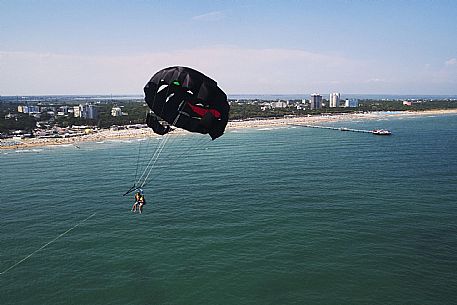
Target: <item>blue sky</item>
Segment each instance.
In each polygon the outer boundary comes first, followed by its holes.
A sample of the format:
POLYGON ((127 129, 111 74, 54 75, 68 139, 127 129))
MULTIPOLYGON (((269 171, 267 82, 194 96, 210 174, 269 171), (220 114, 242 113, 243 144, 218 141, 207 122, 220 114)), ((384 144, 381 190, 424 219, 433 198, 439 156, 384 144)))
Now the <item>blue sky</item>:
POLYGON ((228 94, 301 94, 335 92, 369 94, 457 94, 457 1, 316 1, 176 1, 101 1, 42 1, 0 0, 0 95, 69 94, 142 94, 142 87, 156 71, 167 66, 184 65, 200 70, 217 81, 228 94))

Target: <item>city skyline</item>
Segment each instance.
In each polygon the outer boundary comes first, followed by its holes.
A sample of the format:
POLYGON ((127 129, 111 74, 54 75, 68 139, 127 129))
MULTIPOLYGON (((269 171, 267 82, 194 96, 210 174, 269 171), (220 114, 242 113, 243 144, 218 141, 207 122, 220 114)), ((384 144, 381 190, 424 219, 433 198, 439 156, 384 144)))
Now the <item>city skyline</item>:
POLYGON ((320 2, 306 1, 199 1, 191 4, 183 1, 99 1, 0 1, 0 95, 142 94, 143 86, 156 71, 168 66, 180 65, 193 67, 215 79, 228 94, 299 94, 308 92, 344 92, 358 94, 388 94, 457 95, 457 30, 452 19, 457 12, 457 2, 443 1, 325 1, 320 2))

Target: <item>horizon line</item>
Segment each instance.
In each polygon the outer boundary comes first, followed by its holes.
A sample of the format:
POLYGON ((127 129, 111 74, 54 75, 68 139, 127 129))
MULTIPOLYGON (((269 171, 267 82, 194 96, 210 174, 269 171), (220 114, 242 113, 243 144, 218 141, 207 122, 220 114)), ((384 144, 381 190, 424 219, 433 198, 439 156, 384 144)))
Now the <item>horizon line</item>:
MULTIPOLYGON (((0 98, 5 97, 94 97, 98 96, 103 97, 144 97, 144 94, 134 94, 130 93, 122 94, 123 93, 117 94, 96 93, 94 94, 8 94, 4 95, 0 94, 0 98)), ((338 93, 346 95, 352 95, 379 96, 416 96, 420 97, 433 96, 456 96, 457 98, 457 93, 449 94, 445 94, 441 93, 437 94, 425 93, 427 94, 417 93, 345 93, 337 91, 331 91, 333 92, 316 93, 322 95, 328 95, 332 93, 338 93)), ((312 93, 231 93, 227 94, 227 97, 234 96, 297 96, 301 95, 305 96, 309 96, 317 92, 312 93)))

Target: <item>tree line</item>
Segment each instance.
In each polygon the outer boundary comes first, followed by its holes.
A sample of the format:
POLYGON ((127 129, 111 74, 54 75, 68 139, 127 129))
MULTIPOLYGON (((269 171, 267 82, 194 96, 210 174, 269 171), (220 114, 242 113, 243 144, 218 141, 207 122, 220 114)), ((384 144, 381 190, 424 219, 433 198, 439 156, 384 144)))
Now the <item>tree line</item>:
MULTIPOLYGON (((38 117, 18 112, 18 103, 12 102, 0 102, 0 133, 4 134, 9 134, 17 130, 22 130, 28 132, 41 125, 50 125, 62 127, 69 127, 75 125, 83 125, 96 126, 100 128, 108 128, 114 125, 144 124, 149 109, 144 102, 132 101, 110 101, 112 102, 97 103, 96 107, 98 115, 96 119, 90 119, 75 117, 71 114, 63 116, 50 115, 47 111, 43 111, 38 117), (115 117, 111 115, 111 110, 115 106, 121 107, 124 115, 115 117)), ((401 100, 377 100, 363 99, 359 101, 359 106, 355 108, 342 108, 300 109, 296 108, 297 103, 292 103, 292 105, 284 108, 276 108, 262 109, 262 105, 267 101, 254 102, 256 101, 235 102, 231 102, 230 117, 231 120, 241 120, 251 118, 259 118, 282 117, 286 115, 316 115, 321 114, 344 113, 379 111, 420 111, 440 109, 457 109, 457 101, 453 100, 435 100, 419 102, 413 102, 411 106, 405 106, 401 100)), ((53 101, 54 105, 59 104, 53 101)))

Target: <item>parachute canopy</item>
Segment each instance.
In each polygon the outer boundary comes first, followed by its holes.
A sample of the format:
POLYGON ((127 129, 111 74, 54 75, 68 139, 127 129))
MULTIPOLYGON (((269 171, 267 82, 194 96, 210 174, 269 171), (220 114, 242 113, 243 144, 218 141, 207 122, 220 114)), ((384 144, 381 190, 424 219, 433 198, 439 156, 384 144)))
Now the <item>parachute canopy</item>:
POLYGON ((180 128, 193 132, 205 134, 209 134, 213 140, 219 137, 223 134, 228 121, 230 107, 227 101, 227 96, 218 86, 216 81, 193 69, 185 67, 170 67, 159 71, 154 75, 144 88, 145 96, 145 100, 153 114, 148 115, 147 122, 149 127, 159 134, 165 134, 172 130, 170 126, 174 126, 180 128), (163 125, 160 120, 165 121, 169 125, 163 125))

